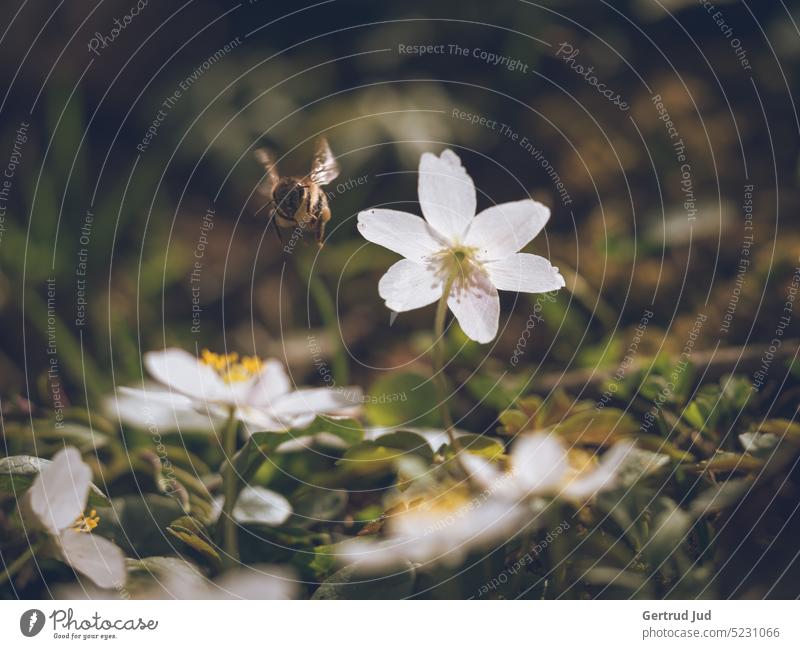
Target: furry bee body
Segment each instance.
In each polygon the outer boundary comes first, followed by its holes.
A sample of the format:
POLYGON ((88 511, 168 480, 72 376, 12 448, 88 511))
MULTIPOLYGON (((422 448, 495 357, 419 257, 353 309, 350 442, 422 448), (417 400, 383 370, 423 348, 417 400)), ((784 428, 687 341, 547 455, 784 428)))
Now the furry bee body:
POLYGON ((258 191, 270 198, 271 215, 274 219, 277 233, 280 239, 280 228, 297 229, 315 233, 318 245, 322 246, 325 226, 331 217, 327 196, 322 188, 338 176, 339 168, 335 158, 325 138, 321 138, 317 143, 310 173, 304 177, 294 176, 280 177, 270 154, 264 149, 255 150, 256 159, 265 167, 266 179, 258 191))
POLYGON ((287 177, 280 180, 272 191, 272 199, 274 203, 274 213, 278 226, 285 228, 293 228, 298 227, 304 230, 317 232, 318 240, 322 237, 324 225, 330 220, 331 215, 326 194, 320 186, 298 177, 287 177))

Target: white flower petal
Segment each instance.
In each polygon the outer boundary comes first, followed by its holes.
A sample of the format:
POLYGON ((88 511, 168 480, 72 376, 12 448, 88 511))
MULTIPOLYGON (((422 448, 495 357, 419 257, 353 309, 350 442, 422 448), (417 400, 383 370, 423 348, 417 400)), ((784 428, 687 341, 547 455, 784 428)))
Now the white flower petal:
POLYGON ((540 256, 526 253, 517 253, 503 259, 486 263, 485 267, 493 284, 500 290, 533 293, 540 293, 557 290, 565 286, 565 280, 558 271, 557 267, 552 266, 548 260, 540 256))
POLYGON ((567 454, 565 448, 554 436, 545 434, 536 434, 521 437, 517 440, 512 451, 512 461, 515 479, 520 488, 529 494, 545 492, 557 487, 564 477, 569 467, 567 454))
POLYGON ((162 351, 149 352, 144 355, 144 363, 151 376, 161 383, 179 392, 195 399, 210 400, 227 400, 230 391, 216 372, 210 367, 200 362, 198 358, 183 350, 175 348, 169 348, 162 351))
POLYGON ((497 485, 499 480, 504 474, 491 462, 483 457, 468 453, 461 453, 460 458, 461 462, 472 478, 483 488, 488 489, 493 485, 497 485))
POLYGON ((438 157, 431 153, 424 153, 420 158, 418 188, 419 200, 422 211, 429 225, 453 243, 460 243, 476 212, 476 193, 473 181, 461 164, 459 157, 451 150, 447 149, 438 157))
POLYGON ((291 390, 291 383, 283 364, 275 359, 268 359, 262 362, 260 374, 249 387, 249 394, 246 401, 248 405, 259 406, 271 406, 278 397, 287 393, 291 390))
POLYGON ((362 538, 353 538, 342 543, 338 546, 336 556, 339 561, 346 564, 356 564, 365 569, 386 569, 401 566, 406 560, 406 558, 417 539, 400 539, 396 538, 377 540, 362 538))
POLYGON ((168 390, 154 384, 143 390, 123 386, 118 388, 118 394, 107 397, 104 403, 104 409, 125 424, 162 433, 177 432, 194 432, 211 433, 219 431, 225 420, 224 413, 213 410, 209 412, 201 412, 195 409, 196 403, 187 396, 168 390))
POLYGON ((443 289, 442 281, 428 268, 412 261, 405 259, 397 262, 384 274, 379 283, 379 294, 385 300, 387 308, 397 312, 402 312, 426 306, 436 301, 441 297, 443 289))
POLYGON ((297 597, 298 585, 297 577, 289 570, 281 566, 262 566, 254 565, 236 570, 227 572, 217 579, 215 583, 209 586, 205 595, 207 599, 281 600, 297 597))
POLYGON ((60 548, 64 559, 70 566, 90 579, 100 588, 120 588, 124 585, 126 578, 126 569, 124 556, 120 548, 107 539, 93 533, 84 533, 69 529, 60 536, 60 548))
POLYGON ((493 206, 479 213, 472 222, 464 241, 465 245, 477 248, 479 257, 485 260, 502 259, 518 251, 534 238, 544 227, 550 217, 550 209, 534 200, 527 199, 493 206))
POLYGON ((279 417, 304 414, 336 414, 341 411, 348 410, 361 403, 362 397, 361 389, 354 387, 347 387, 342 389, 320 388, 307 388, 298 390, 282 396, 275 404, 274 413, 279 417))
MULTIPOLYGON (((293 427, 293 418, 288 417, 280 418, 272 412, 271 408, 258 408, 247 406, 243 406, 236 409, 236 418, 244 424, 244 436, 248 437, 255 432, 284 432, 293 427)), ((313 415, 308 415, 306 425, 310 424, 314 417, 313 415)))
POLYGON ((348 444, 342 439, 331 433, 324 432, 313 435, 306 435, 295 437, 287 434, 287 441, 282 443, 273 451, 278 454, 295 453, 314 446, 318 444, 332 449, 345 450, 348 448, 348 444))
POLYGON ((58 535, 60 531, 71 526, 84 511, 87 503, 92 474, 89 466, 84 463, 78 450, 69 446, 55 454, 51 463, 42 467, 26 496, 28 508, 42 526, 53 535, 58 535))
POLYGON ((599 492, 614 486, 618 472, 628 455, 634 447, 632 443, 627 441, 617 443, 603 455, 598 465, 592 472, 585 476, 572 481, 564 488, 563 493, 566 497, 582 500, 589 499, 599 492))
POLYGON ((421 262, 428 257, 442 248, 445 242, 437 239, 437 235, 425 221, 418 216, 401 211, 385 209, 371 209, 358 213, 358 230, 368 241, 380 245, 393 251, 408 259, 421 262))
POLYGON ((499 322, 500 305, 497 291, 487 277, 480 277, 478 283, 461 290, 453 291, 448 299, 448 306, 457 319, 461 328, 468 337, 476 342, 484 344, 492 341, 497 334, 499 322))

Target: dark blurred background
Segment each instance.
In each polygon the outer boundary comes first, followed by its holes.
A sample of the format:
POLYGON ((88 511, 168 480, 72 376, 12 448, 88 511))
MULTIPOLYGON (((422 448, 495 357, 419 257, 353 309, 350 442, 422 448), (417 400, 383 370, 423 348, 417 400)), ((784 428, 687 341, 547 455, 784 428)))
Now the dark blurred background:
MULTIPOLYGON (((554 210, 549 226, 532 247, 565 270, 569 290, 539 306, 543 315, 524 351, 522 375, 615 365, 628 345, 627 333, 651 305, 656 314, 644 347, 679 351, 699 312, 709 315, 698 349, 760 343, 771 340, 800 248, 797 223, 798 125, 795 102, 800 45, 797 2, 716 2, 712 12, 698 2, 639 0, 607 2, 349 2, 139 3, 130 0, 98 3, 4 2, 0 163, 15 159, 0 239, 0 393, 47 400, 48 343, 57 345, 63 399, 83 404, 118 384, 141 379, 140 352, 169 345, 230 350, 284 358, 297 383, 318 384, 321 363, 329 363, 337 381, 370 385, 393 369, 423 367, 433 309, 403 313, 391 327, 376 282, 396 256, 361 239, 354 225, 358 210, 387 203, 417 213, 415 172, 420 152, 454 147, 478 185, 479 208, 532 195, 554 210), (334 217, 322 252, 303 240, 287 255, 268 226, 256 187, 263 173, 252 157, 254 146, 269 145, 286 173, 305 173, 315 137, 325 132, 340 160, 343 175, 329 187, 334 217), (753 249, 732 322, 719 328, 736 285, 745 231, 745 185, 753 185, 753 249), (652 98, 659 94, 686 148, 694 204, 686 207, 681 165, 652 98), (630 108, 622 110, 580 75, 575 65, 593 66, 595 75, 630 108), (552 174, 519 143, 525 138, 535 146, 563 183, 561 194, 552 174), (485 117, 495 128, 454 117, 454 110, 485 117), (410 44, 439 46, 432 54, 402 54, 410 44), (508 57, 513 66, 491 65, 481 53, 508 57), (466 56, 451 53, 451 44, 466 49, 466 56), (558 50, 578 52, 570 61, 558 50)), ((505 369, 538 297, 503 295, 502 333, 492 348, 466 345, 454 327, 450 335, 462 361, 453 371, 505 369)))

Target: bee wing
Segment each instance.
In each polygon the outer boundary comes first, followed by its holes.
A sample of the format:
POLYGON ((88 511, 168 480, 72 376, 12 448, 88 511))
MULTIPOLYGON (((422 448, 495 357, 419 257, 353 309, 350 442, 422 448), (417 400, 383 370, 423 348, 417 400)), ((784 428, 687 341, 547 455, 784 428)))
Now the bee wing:
POLYGON ((330 148, 326 137, 321 137, 317 142, 314 157, 312 163, 311 171, 308 177, 312 182, 321 185, 325 185, 331 182, 339 175, 340 171, 338 163, 330 148))
POLYGON ((259 186, 258 191, 264 196, 270 199, 272 198, 272 190, 279 180, 279 176, 276 165, 270 153, 265 148, 259 148, 254 151, 254 155, 257 161, 263 166, 266 173, 265 178, 259 186))

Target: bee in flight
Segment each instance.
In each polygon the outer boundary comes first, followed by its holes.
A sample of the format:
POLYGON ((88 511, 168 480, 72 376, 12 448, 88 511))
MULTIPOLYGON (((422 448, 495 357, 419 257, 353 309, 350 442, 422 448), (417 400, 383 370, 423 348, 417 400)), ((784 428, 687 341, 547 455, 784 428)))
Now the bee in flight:
POLYGON ((266 149, 260 148, 255 151, 256 160, 265 168, 266 177, 257 191, 270 200, 266 207, 274 219, 278 236, 281 241, 280 228, 297 229, 314 233, 318 245, 322 247, 325 226, 331 216, 327 196, 322 187, 333 181, 340 173, 339 166, 326 138, 322 137, 316 143, 310 174, 302 177, 294 176, 281 177, 271 155, 266 149))

